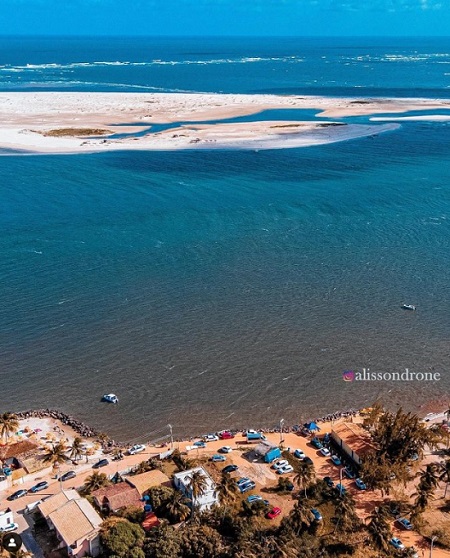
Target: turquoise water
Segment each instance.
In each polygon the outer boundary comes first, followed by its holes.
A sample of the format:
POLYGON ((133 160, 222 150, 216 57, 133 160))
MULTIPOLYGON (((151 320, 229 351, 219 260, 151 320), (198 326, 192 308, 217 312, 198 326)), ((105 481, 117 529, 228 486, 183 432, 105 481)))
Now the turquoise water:
MULTIPOLYGON (((167 422, 180 435, 227 427, 277 424, 282 417, 288 424, 340 409, 365 405, 381 395, 389 404, 411 406, 449 392, 449 298, 450 210, 449 123, 407 122, 399 130, 375 137, 310 148, 252 152, 129 152, 76 156, 0 156, 0 281, 0 354, 1 408, 16 410, 48 406, 61 408, 122 439, 133 440, 141 430, 150 438, 167 432, 167 422), (366 367, 376 371, 439 371, 442 380, 435 384, 343 383, 342 370, 366 367), (106 406, 98 401, 104 392, 115 392, 121 400, 118 406, 106 406), (417 312, 404 312, 399 307, 404 302, 418 305, 417 312)), ((192 68, 192 89, 200 64, 170 65, 173 84, 185 88, 192 68)), ((415 61, 417 69, 433 75, 423 88, 438 87, 434 73, 415 61)), ((44 48, 40 64, 56 60, 44 48)), ((441 77, 439 97, 447 94, 445 76, 441 77)), ((352 43, 355 58, 365 48, 352 43)), ((378 58, 385 57, 385 45, 378 45, 378 58)), ((233 87, 225 73, 223 90, 233 87)), ((234 65, 256 68, 258 62, 234 65)), ((82 62, 83 49, 72 55, 82 62)), ((254 88, 263 86, 254 74, 254 88)), ((113 73, 127 66, 111 66, 113 73)), ((433 53, 446 46, 434 44, 433 53)))

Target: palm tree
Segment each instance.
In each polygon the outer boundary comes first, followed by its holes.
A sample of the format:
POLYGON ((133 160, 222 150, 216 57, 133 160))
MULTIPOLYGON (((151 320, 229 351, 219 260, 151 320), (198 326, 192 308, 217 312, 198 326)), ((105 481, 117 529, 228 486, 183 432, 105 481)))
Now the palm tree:
POLYGON ((439 480, 446 482, 444 494, 444 500, 446 497, 448 486, 450 482, 450 459, 447 459, 444 464, 441 465, 441 473, 439 477, 439 480))
POLYGON ((6 412, 0 415, 0 435, 5 441, 6 444, 10 435, 18 430, 19 426, 19 422, 16 415, 10 412, 6 412))
POLYGON ((84 486, 84 491, 88 494, 96 490, 110 485, 110 482, 106 474, 95 471, 86 479, 84 486))
POLYGON ((220 497, 220 500, 224 502, 229 501, 234 501, 239 490, 238 486, 233 478, 227 473, 222 473, 220 482, 217 485, 217 491, 220 497))
POLYGON ((310 508, 302 501, 297 501, 294 507, 290 513, 287 520, 288 525, 289 525, 294 533, 298 536, 306 529, 311 525, 313 517, 310 508))
POLYGON ((185 521, 189 517, 190 513, 190 509, 188 505, 189 500, 180 492, 175 491, 172 496, 170 500, 166 503, 164 507, 164 511, 168 514, 171 519, 176 522, 185 521))
POLYGON ((187 486, 191 494, 192 514, 193 518, 196 502, 206 491, 208 486, 207 479, 203 474, 201 470, 194 470, 191 474, 187 486))
POLYGON ((355 527, 358 525, 359 521, 355 511, 355 503, 353 499, 350 495, 346 493, 338 496, 336 503, 337 522, 336 523, 335 532, 337 531, 339 526, 340 526, 345 530, 350 527, 355 527))
POLYGON ((315 474, 313 465, 303 462, 299 462, 301 463, 297 465, 294 478, 294 484, 295 482, 300 489, 304 489, 305 494, 305 498, 307 498, 307 494, 306 490, 308 485, 311 483, 314 478, 315 474))
POLYGON ((389 542, 392 537, 387 510, 383 507, 377 507, 369 517, 370 521, 368 529, 373 539, 375 546, 380 550, 386 552, 389 550, 389 542))
POLYGON ((70 455, 69 453, 70 458, 75 460, 76 461, 80 459, 83 453, 83 448, 82 450, 83 442, 83 441, 81 437, 75 437, 73 440, 72 445, 70 448, 70 455))
POLYGON ((48 449, 43 459, 44 462, 51 464, 55 468, 67 461, 67 457, 66 455, 67 449, 64 443, 60 441, 59 443, 53 444, 51 448, 48 449))

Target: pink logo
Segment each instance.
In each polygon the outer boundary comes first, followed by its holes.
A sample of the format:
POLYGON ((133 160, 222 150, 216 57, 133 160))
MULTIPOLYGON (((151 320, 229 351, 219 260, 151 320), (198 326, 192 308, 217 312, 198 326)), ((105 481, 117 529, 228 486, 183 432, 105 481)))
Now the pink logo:
POLYGON ((351 370, 345 370, 343 373, 343 380, 347 382, 352 382, 355 378, 355 372, 351 370))

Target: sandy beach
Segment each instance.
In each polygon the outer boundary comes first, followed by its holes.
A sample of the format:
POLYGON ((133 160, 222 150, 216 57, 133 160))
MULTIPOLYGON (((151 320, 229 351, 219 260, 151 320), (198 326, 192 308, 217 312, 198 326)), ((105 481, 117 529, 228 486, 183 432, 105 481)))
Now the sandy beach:
POLYGON ((225 94, 127 93, 14 92, 0 94, 0 149, 39 153, 78 153, 129 150, 224 149, 274 149, 324 144, 370 136, 397 129, 401 125, 393 122, 366 125, 335 122, 264 121, 225 123, 207 123, 213 121, 251 115, 270 109, 302 109, 317 110, 317 116, 332 118, 369 115, 390 112, 401 113, 413 110, 436 110, 450 107, 450 101, 443 99, 370 99, 299 96, 225 94), (146 133, 152 124, 166 124, 175 123, 170 129, 146 133), (110 137, 117 134, 130 134, 126 137, 110 137))

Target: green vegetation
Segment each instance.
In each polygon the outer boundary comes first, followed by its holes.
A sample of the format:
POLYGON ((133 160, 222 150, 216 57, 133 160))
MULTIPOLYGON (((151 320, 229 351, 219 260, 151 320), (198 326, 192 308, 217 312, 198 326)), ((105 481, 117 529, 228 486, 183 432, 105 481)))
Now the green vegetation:
POLYGON ((92 136, 107 135, 111 133, 110 131, 105 129, 85 128, 62 128, 60 129, 56 129, 50 130, 43 132, 38 132, 47 137, 76 137, 80 136, 83 137, 92 136))
POLYGON ((19 427, 19 422, 16 415, 10 412, 6 412, 0 415, 0 436, 4 439, 5 443, 8 441, 10 435, 18 431, 19 427))

